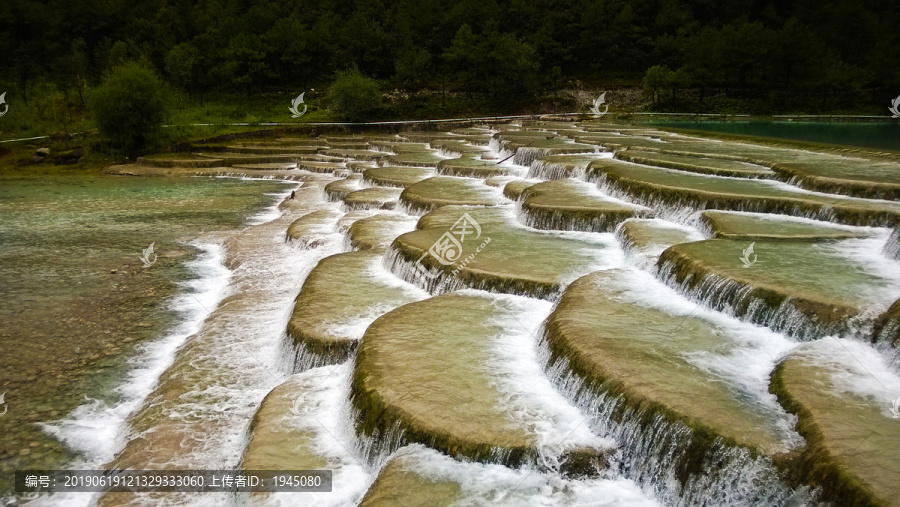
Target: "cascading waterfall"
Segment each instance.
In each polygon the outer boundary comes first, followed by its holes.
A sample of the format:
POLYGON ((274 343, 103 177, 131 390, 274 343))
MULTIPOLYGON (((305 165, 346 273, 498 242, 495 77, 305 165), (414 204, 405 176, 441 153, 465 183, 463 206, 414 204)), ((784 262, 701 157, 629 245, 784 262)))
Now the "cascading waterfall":
POLYGON ((888 257, 895 260, 900 260, 900 226, 894 228, 894 229, 884 247, 883 252, 888 257))
POLYGON ((680 293, 713 309, 784 333, 799 340, 812 340, 833 334, 845 334, 862 329, 866 326, 857 319, 829 324, 820 322, 802 313, 791 298, 784 298, 773 308, 764 295, 751 286, 720 277, 712 273, 703 273, 697 281, 695 274, 683 274, 677 261, 661 259, 657 266, 657 276, 668 285, 677 289, 680 293))
POLYGON ((575 374, 564 357, 552 358, 545 333, 540 343, 540 356, 548 376, 569 401, 590 416, 591 426, 599 433, 614 438, 622 451, 616 455, 621 474, 651 489, 657 498, 670 505, 777 505, 800 504, 814 500, 814 495, 805 488, 794 489, 788 485, 783 475, 767 457, 754 455, 746 449, 728 445, 719 437, 711 439, 697 435, 682 422, 670 420, 659 413, 650 413, 628 406, 624 399, 609 394, 604 385, 591 385, 575 374))
MULTIPOLYGON (((339 481, 354 486, 327 500, 330 505, 357 504, 386 464, 397 458, 413 460, 429 479, 446 478, 457 482, 473 503, 495 501, 547 503, 561 490, 583 492, 569 497, 597 501, 584 491, 609 489, 645 504, 655 500, 667 505, 796 505, 817 503, 822 492, 798 485, 792 474, 794 454, 804 443, 780 441, 784 448, 769 454, 733 442, 685 419, 675 410, 626 398, 612 381, 594 382, 576 368, 579 360, 554 351, 548 331, 541 324, 574 276, 635 264, 646 278, 634 284, 656 301, 678 299, 682 309, 692 301, 704 306, 700 313, 713 311, 773 329, 779 345, 763 350, 749 345, 735 353, 690 349, 683 354, 685 362, 731 385, 741 402, 763 393, 771 368, 801 342, 839 334, 872 341, 879 353, 895 361, 900 332, 900 300, 877 319, 869 314, 823 323, 800 310, 796 300, 764 293, 753 287, 709 272, 691 271, 673 254, 662 254, 671 228, 684 243, 714 236, 709 224, 699 219, 698 210, 715 209, 786 214, 835 222, 847 222, 827 206, 816 208, 785 202, 773 204, 757 200, 719 202, 700 194, 666 193, 634 181, 618 181, 591 166, 590 156, 601 158, 609 154, 582 155, 585 159, 541 158, 556 149, 524 145, 530 133, 520 133, 525 142, 504 140, 502 134, 490 137, 486 154, 512 158, 509 173, 539 180, 578 179, 597 184, 599 195, 649 207, 661 218, 639 218, 644 229, 632 229, 636 241, 625 230, 626 217, 585 218, 553 211, 523 212, 522 204, 528 193, 515 194, 517 212, 505 226, 556 231, 543 233, 570 240, 612 230, 601 248, 585 240, 583 248, 595 254, 585 266, 573 266, 556 280, 492 274, 487 267, 475 274, 456 265, 444 267, 418 250, 415 242, 395 241, 378 261, 396 284, 409 283, 431 295, 485 291, 495 304, 516 306, 507 318, 497 319, 505 331, 487 341, 491 354, 483 366, 492 373, 500 410, 538 436, 532 449, 491 447, 482 452, 454 458, 426 447, 440 448, 441 442, 416 433, 399 418, 392 419, 357 408, 358 373, 367 343, 353 344, 341 358, 321 354, 285 333, 268 333, 257 341, 278 352, 264 356, 288 378, 274 388, 302 386, 302 407, 288 425, 309 434, 339 481), (562 469, 566 451, 606 450, 603 458, 610 467, 597 476, 570 477, 562 469), (742 363, 752 374, 728 376, 735 365, 753 355, 752 360, 742 363), (538 485, 526 493, 516 492, 515 482, 538 485), (739 384, 752 376, 753 390, 739 384), (500 484, 498 494, 490 493, 488 485, 500 484)), ((340 207, 347 214, 326 231, 316 231, 278 246, 302 250, 302 271, 310 270, 325 257, 354 250, 348 230, 354 219, 388 213, 415 218, 432 210, 401 201, 390 211, 357 212, 374 205, 344 203, 347 192, 373 183, 361 180, 315 191, 328 199, 309 208, 340 207)), ((367 305, 367 310, 328 327, 354 328, 346 340, 357 340, 377 317, 390 311, 390 304, 367 305)), ((262 500, 249 494, 237 499, 238 504, 318 502, 318 497, 271 494, 262 500)), ((803 440, 793 429, 797 417, 784 411, 773 396, 771 402, 780 411, 774 424, 803 440)), ((885 257, 900 260, 900 228, 895 228, 883 248, 885 257)), ((344 157, 353 172, 375 166, 419 166, 423 164, 379 160, 360 165, 344 157)), ((412 227, 411 220, 384 235, 396 238, 412 227)), ((543 254, 535 241, 534 251, 568 267, 564 255, 543 254)), ((392 154, 391 145, 374 143, 362 148, 392 154)), ((410 137, 421 143, 436 137, 422 131, 410 137)), ((523 191, 530 182, 517 180, 509 195, 523 191)), ((459 157, 451 147, 436 150, 441 157, 459 157)), ((254 436, 250 427, 245 448, 251 449, 254 436)), ((503 262, 483 257, 484 267, 503 262)), ((271 378, 256 383, 270 389, 271 378)), ((654 306, 644 301, 642 311, 654 306)), ((741 322, 751 332, 759 329, 741 322)))

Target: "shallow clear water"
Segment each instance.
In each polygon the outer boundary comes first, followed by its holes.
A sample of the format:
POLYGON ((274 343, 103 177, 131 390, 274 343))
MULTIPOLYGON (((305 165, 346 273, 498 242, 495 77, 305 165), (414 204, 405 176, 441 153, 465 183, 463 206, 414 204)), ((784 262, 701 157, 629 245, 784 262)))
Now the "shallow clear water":
POLYGON ((205 231, 234 229, 272 203, 274 194, 285 190, 284 183, 214 178, 132 178, 80 175, 6 178, 0 182, 0 342, 0 393, 4 393, 9 412, 0 421, 0 492, 7 487, 8 471, 16 468, 61 466, 74 452, 43 432, 39 423, 52 422, 89 399, 113 403, 128 396, 116 388, 130 367, 128 360, 146 340, 174 331, 172 326, 191 319, 189 308, 172 298, 186 291, 203 293, 192 281, 208 279, 203 258, 213 255, 206 245, 189 243, 205 231), (141 258, 152 242, 154 250, 145 257, 153 264, 145 268, 141 258))

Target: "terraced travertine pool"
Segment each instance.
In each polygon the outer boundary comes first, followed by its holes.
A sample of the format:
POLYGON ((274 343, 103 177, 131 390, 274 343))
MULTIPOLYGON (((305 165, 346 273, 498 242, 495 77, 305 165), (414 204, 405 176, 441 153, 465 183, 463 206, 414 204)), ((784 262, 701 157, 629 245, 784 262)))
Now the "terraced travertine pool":
MULTIPOLYGON (((852 156, 826 147, 802 151, 783 145, 717 140, 613 123, 533 120, 438 131, 280 139, 239 144, 208 157, 148 157, 110 171, 138 175, 251 176, 295 181, 300 187, 265 222, 216 233, 231 278, 219 302, 158 377, 141 379, 148 393, 123 423, 94 434, 116 452, 100 456, 80 448, 84 462, 108 468, 327 469, 334 473, 332 493, 257 493, 235 497, 166 496, 165 502, 277 505, 739 505, 890 504, 900 497, 900 422, 894 418, 900 391, 900 265, 898 245, 900 160, 858 149, 852 156)), ((75 411, 46 427, 74 447, 87 412, 75 411)), ((102 505, 164 501, 150 494, 109 492, 98 499, 102 505)))

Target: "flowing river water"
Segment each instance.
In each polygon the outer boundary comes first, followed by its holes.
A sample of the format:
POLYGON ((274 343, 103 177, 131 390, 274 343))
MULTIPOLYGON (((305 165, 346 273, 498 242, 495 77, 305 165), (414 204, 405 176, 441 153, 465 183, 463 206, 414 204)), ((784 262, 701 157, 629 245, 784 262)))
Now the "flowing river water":
MULTIPOLYGON (((645 202, 604 181, 586 184, 588 164, 613 154, 589 148, 570 160, 553 160, 543 148, 459 139, 464 149, 426 144, 397 169, 425 171, 465 149, 478 153, 474 171, 496 170, 500 176, 448 177, 438 196, 450 205, 428 214, 414 200, 384 189, 361 206, 346 199, 347 192, 377 186, 369 179, 347 180, 343 194, 331 187, 352 171, 391 164, 361 151, 296 169, 291 164, 192 171, 228 177, 100 177, 58 181, 10 180, 0 192, 0 274, 4 299, 3 388, 10 411, 0 422, 12 437, 4 437, 3 470, 42 467, 149 469, 325 468, 334 471, 333 492, 236 495, 221 493, 81 493, 20 498, 36 505, 387 505, 517 505, 732 505, 816 503, 817 488, 788 482, 768 456, 788 455, 807 444, 796 428, 798 419, 770 392, 771 372, 809 339, 707 302, 680 282, 666 280, 669 267, 656 261, 669 246, 711 237, 695 208, 670 206, 631 224, 646 228, 647 241, 640 243, 621 226, 574 225, 571 230, 530 210, 527 192, 516 201, 507 183, 527 179, 522 188, 553 178, 569 186, 545 188, 571 202, 598 202, 641 215, 645 202), (674 407, 720 403, 743 415, 748 441, 762 453, 719 440, 704 457, 718 464, 697 466, 716 473, 683 475, 684 449, 693 446, 689 429, 627 405, 613 391, 598 395, 553 348, 549 322, 570 307, 560 298, 568 285, 573 299, 582 291, 603 310, 596 333, 659 332, 669 340, 622 355, 632 379, 644 379, 651 390, 663 358, 673 358, 672 394, 656 393, 674 407), (359 371, 372 356, 388 365, 383 377, 414 420, 462 411, 485 418, 471 421, 525 439, 532 455, 520 462, 493 449, 493 458, 468 459, 393 431, 360 432, 359 371), (491 240, 471 258, 471 271, 504 273, 504 263, 529 281, 516 285, 490 285, 462 275, 432 275, 404 258, 396 238, 430 242, 428 219, 441 231, 467 211, 491 240), (302 297, 320 278, 326 281, 308 331, 353 342, 346 356, 325 356, 287 334, 302 297), (608 467, 586 475, 565 472, 569 452, 601 449, 608 467), (684 370, 698 372, 709 399, 675 399, 678 388, 694 385, 684 370), (374 232, 382 245, 360 251, 357 227, 374 232), (476 394, 483 407, 446 406, 467 391, 476 394), (138 257, 152 241, 159 261, 145 268, 138 257), (353 351, 383 336, 384 349, 353 351), (392 345, 421 336, 422 348, 392 345), (286 230, 306 226, 291 240, 286 230)), ((866 306, 865 318, 874 319, 900 296, 897 262, 879 253, 891 231, 880 227, 836 225, 854 236, 809 249, 836 264, 855 266, 844 287, 866 306)), ((837 369, 834 380, 840 391, 878 402, 888 425, 890 401, 900 393, 900 376, 890 348, 874 346, 850 332, 818 339, 810 360, 837 369)), ((594 302, 569 322, 593 312, 594 302)), ((760 242, 760 263, 769 254, 760 242)))

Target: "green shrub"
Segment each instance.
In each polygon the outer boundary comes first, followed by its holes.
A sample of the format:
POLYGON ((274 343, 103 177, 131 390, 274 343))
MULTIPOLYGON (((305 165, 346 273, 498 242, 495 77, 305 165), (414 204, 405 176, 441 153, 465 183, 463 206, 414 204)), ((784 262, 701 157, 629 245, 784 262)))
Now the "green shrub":
POLYGON ((160 139, 161 126, 167 113, 165 94, 166 89, 163 83, 152 70, 137 62, 128 62, 115 68, 105 79, 101 85, 90 93, 88 97, 89 109, 95 122, 101 133, 126 154, 135 155, 151 146, 160 139))
POLYGON ((346 119, 350 121, 358 121, 368 118, 379 107, 381 97, 377 83, 374 79, 366 77, 355 68, 339 73, 329 90, 329 99, 333 107, 346 119))

